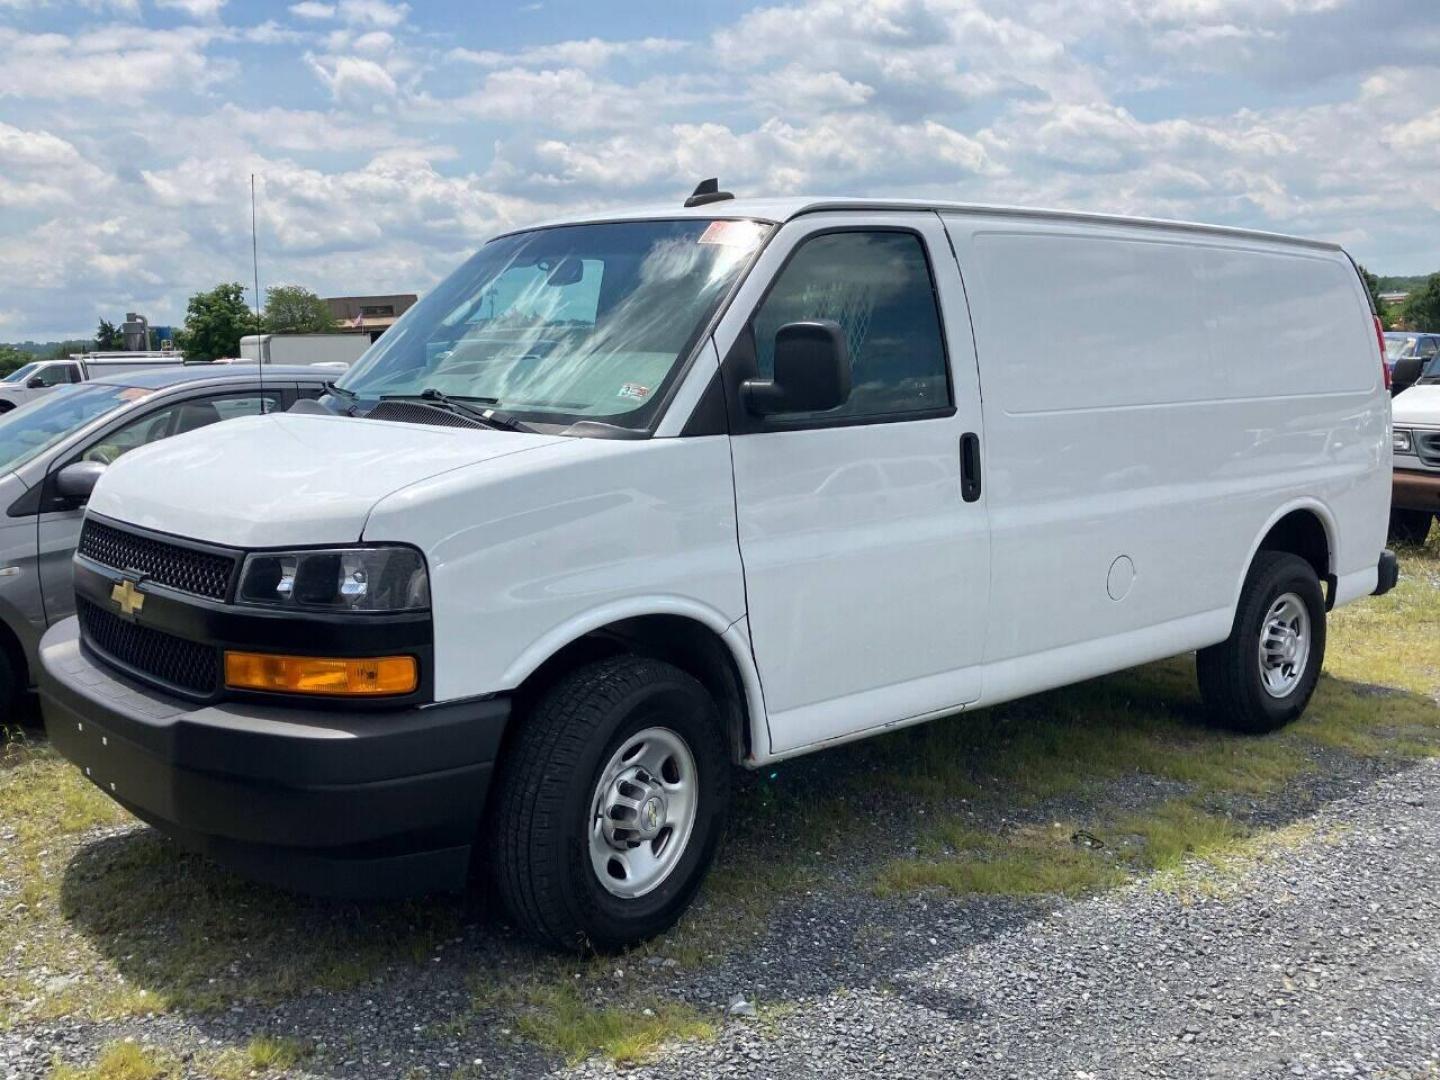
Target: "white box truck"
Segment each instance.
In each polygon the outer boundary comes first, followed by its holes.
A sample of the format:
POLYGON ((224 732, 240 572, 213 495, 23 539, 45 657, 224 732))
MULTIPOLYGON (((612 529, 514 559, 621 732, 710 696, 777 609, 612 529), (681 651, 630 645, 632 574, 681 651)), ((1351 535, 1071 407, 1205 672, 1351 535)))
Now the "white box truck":
POLYGON ((338 368, 347 367, 356 361, 371 344, 366 334, 336 333, 316 333, 312 334, 272 334, 246 335, 240 339, 240 359, 270 364, 306 365, 310 366, 321 365, 338 368))
POLYGON ((513 919, 540 940, 575 948, 617 948, 668 928, 695 895, 722 831, 733 764, 753 766, 1193 650, 1212 722, 1243 732, 1271 731, 1301 714, 1319 679, 1329 609, 1392 588, 1398 567, 1385 545, 1391 478, 1390 402, 1376 320, 1356 267, 1338 246, 1241 230, 1092 215, 924 202, 789 198, 743 201, 700 190, 686 204, 588 215, 496 237, 426 297, 307 413, 242 418, 126 455, 98 482, 75 563, 78 618, 57 624, 41 642, 43 704, 53 745, 144 819, 246 873, 307 890, 358 895, 462 886, 473 861, 494 874, 513 919))

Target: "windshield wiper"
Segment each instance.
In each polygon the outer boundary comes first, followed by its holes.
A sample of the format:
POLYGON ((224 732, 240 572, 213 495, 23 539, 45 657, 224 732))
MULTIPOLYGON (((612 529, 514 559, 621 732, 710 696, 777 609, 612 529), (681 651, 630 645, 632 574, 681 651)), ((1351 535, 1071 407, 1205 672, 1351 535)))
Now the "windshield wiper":
POLYGON ((477 408, 477 404, 498 404, 498 399, 482 397, 458 396, 449 396, 434 388, 425 388, 418 394, 381 395, 381 400, 401 400, 420 401, 466 417, 488 427, 519 432, 534 432, 533 428, 508 414, 491 408, 477 408))
POLYGON ((353 416, 360 399, 358 394, 351 390, 339 386, 333 381, 327 381, 321 385, 326 393, 340 398, 347 403, 346 413, 353 416))

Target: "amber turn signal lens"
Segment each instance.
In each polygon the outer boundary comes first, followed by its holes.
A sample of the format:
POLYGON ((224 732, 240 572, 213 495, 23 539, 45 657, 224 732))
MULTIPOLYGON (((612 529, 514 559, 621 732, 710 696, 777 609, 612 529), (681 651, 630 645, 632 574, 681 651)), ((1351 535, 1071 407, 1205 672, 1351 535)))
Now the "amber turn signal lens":
POLYGON ((228 688, 277 692, 350 696, 372 696, 406 694, 414 691, 418 684, 417 666, 414 657, 398 656, 366 658, 328 658, 226 651, 225 656, 225 681, 228 688))

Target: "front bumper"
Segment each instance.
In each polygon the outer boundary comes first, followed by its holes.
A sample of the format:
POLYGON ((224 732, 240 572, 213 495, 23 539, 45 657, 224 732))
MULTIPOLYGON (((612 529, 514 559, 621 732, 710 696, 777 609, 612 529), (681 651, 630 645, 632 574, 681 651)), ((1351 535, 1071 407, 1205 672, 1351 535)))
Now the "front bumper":
POLYGON ((1440 513, 1440 473, 1396 468, 1393 473, 1392 494, 1392 507, 1397 509, 1424 510, 1440 513))
POLYGON ((510 707, 507 697, 392 711, 340 712, 233 702, 203 705, 144 686, 93 660, 81 645, 76 618, 53 626, 40 643, 39 686, 51 743, 96 785, 138 816, 186 845, 257 879, 319 895, 366 897, 406 895, 462 887, 468 874, 471 848, 510 707))

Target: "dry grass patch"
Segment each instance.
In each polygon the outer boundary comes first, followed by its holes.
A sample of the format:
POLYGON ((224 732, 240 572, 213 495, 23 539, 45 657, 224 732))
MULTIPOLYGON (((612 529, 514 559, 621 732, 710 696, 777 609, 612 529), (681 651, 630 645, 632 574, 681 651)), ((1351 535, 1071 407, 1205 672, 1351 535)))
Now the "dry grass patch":
POLYGON ((109 1045, 91 1067, 76 1067, 58 1061, 52 1068, 49 1080, 175 1080, 182 1075, 180 1065, 168 1054, 130 1042, 120 1042, 109 1045))

